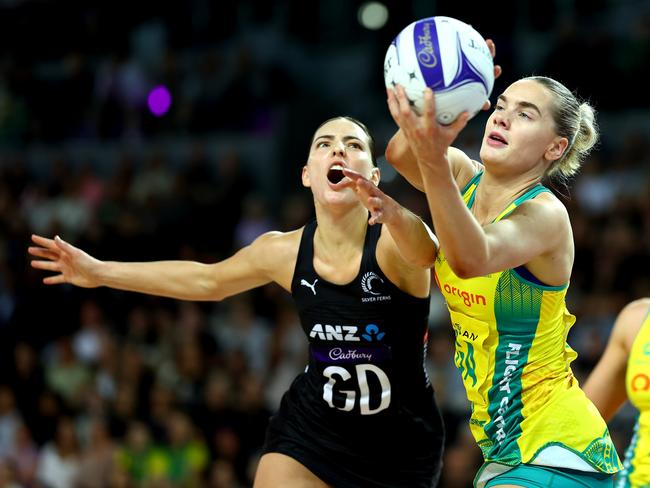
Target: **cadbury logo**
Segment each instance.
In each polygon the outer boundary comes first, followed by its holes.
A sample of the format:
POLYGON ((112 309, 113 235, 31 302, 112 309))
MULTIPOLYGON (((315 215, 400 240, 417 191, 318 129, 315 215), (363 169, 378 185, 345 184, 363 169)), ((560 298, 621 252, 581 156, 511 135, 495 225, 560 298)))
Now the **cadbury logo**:
POLYGON ((431 23, 422 23, 423 31, 423 35, 418 35, 418 45, 416 48, 418 61, 424 66, 430 68, 434 67, 438 64, 438 60, 435 54, 431 37, 431 23))

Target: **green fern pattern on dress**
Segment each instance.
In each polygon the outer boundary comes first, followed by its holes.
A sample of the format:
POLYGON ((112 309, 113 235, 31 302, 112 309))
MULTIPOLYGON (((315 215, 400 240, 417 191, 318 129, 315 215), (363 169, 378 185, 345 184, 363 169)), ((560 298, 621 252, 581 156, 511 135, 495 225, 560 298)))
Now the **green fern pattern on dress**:
POLYGON ((614 473, 621 470, 622 466, 619 460, 608 431, 607 431, 599 438, 594 440, 582 453, 587 460, 603 472, 610 473, 614 473))
POLYGON ((456 341, 456 359, 455 364, 461 373, 464 383, 470 377, 472 381, 472 386, 476 386, 477 380, 475 371, 476 367, 476 363, 474 357, 474 347, 470 342, 465 343, 467 346, 467 352, 465 353, 460 350, 463 344, 456 341))

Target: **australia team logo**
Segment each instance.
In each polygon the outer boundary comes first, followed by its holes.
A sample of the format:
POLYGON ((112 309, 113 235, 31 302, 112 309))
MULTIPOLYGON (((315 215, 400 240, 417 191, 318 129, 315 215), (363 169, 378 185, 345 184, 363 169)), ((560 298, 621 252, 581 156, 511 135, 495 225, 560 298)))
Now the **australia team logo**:
POLYGON ((392 296, 383 294, 382 290, 384 282, 385 281, 374 272, 371 271, 364 274, 361 279, 361 287, 364 293, 371 295, 366 297, 362 297, 362 302, 373 302, 390 300, 392 296))

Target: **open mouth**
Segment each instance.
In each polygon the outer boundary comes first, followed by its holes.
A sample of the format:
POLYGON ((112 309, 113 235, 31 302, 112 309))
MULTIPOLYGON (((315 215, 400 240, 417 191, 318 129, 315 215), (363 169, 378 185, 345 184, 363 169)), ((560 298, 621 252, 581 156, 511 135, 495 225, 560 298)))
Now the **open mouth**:
POLYGON ((487 137, 491 140, 507 145, 507 141, 500 135, 497 133, 492 133, 487 137))
POLYGON ((333 184, 337 184, 338 183, 343 179, 345 175, 344 175, 342 170, 342 166, 338 165, 333 165, 330 169, 327 174, 328 181, 333 184))

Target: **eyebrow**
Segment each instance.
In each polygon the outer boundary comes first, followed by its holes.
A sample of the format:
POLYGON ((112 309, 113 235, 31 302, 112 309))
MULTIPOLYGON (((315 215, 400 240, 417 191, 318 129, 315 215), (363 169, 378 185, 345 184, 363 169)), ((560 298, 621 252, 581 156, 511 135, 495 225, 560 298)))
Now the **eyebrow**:
MULTIPOLYGON (((332 140, 336 137, 333 135, 320 135, 314 139, 314 143, 320 139, 323 139, 332 140)), ((363 140, 360 138, 355 136, 351 136, 347 135, 349 136, 345 136, 341 139, 345 142, 346 142, 350 140, 356 140, 363 143, 363 140)))
MULTIPOLYGON (((515 104, 520 107, 529 108, 537 112, 540 117, 542 116, 541 110, 534 104, 530 102, 524 101, 520 101, 515 104)), ((507 103, 507 98, 503 95, 499 95, 498 98, 500 100, 507 103)))

